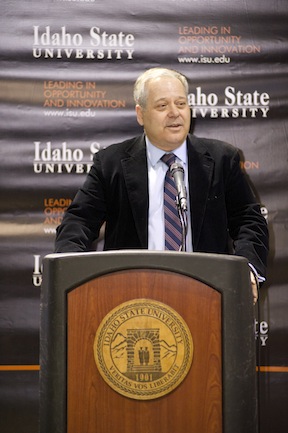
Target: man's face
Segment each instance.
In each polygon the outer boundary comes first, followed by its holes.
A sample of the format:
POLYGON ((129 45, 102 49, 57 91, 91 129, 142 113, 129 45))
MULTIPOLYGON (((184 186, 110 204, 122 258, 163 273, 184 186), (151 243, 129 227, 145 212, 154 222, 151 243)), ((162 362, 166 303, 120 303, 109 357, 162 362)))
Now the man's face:
POLYGON ((140 125, 144 127, 145 132, 152 144, 159 148, 169 152, 180 146, 185 140, 190 128, 190 110, 184 88, 182 84, 177 78, 171 77, 162 77, 150 81, 147 85, 147 98, 146 107, 143 108, 137 105, 136 108, 137 119, 140 125))

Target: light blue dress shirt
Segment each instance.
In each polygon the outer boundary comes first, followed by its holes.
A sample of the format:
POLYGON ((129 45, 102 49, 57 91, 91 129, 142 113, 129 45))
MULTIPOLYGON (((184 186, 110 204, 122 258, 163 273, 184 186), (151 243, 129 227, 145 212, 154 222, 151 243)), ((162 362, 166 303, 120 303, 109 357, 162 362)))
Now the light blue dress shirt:
MULTIPOLYGON (((147 158, 148 168, 148 179, 149 201, 148 228, 148 250, 165 250, 165 238, 163 194, 164 196, 164 182, 167 169, 167 165, 160 159, 165 153, 170 153, 171 152, 166 152, 152 145, 148 138, 146 137, 147 158)), ((192 244, 189 197, 188 180, 188 166, 187 162, 188 158, 187 153, 186 140, 182 145, 173 151, 176 157, 176 161, 182 165, 184 170, 184 180, 187 191, 187 208, 188 230, 186 240, 186 248, 187 252, 193 252, 192 244)))

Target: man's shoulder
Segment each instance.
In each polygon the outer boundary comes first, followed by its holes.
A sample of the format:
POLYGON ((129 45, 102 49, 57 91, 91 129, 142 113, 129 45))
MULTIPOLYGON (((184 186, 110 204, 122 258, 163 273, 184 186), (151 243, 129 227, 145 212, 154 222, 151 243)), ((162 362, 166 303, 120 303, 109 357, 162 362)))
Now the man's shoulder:
POLYGON ((139 136, 131 138, 121 141, 117 143, 110 144, 106 147, 103 148, 96 153, 95 153, 93 158, 94 162, 98 161, 102 161, 102 163, 109 162, 114 162, 118 161, 120 163, 121 160, 139 154, 141 155, 145 150, 145 141, 143 136, 139 135, 139 136))
POLYGON ((225 156, 232 157, 239 152, 237 148, 231 144, 218 139, 212 138, 208 138, 200 137, 190 134, 188 136, 188 147, 190 144, 190 148, 196 151, 197 153, 209 155, 213 158, 217 158, 225 156))
POLYGON ((119 160, 137 153, 138 152, 145 150, 145 142, 143 137, 144 136, 141 135, 111 144, 106 147, 101 149, 94 155, 94 159, 99 159, 103 161, 108 160, 112 161, 115 159, 119 160))

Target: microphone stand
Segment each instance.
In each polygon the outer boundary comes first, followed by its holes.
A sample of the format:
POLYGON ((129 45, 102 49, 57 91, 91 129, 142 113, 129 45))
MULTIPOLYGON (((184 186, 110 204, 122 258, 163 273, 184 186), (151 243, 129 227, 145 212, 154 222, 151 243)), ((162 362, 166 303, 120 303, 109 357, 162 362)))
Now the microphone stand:
POLYGON ((187 208, 186 207, 184 208, 182 207, 179 201, 179 197, 177 195, 176 199, 176 203, 178 211, 179 217, 181 223, 182 233, 182 238, 181 245, 179 249, 179 251, 186 252, 187 249, 186 244, 186 239, 188 228, 187 208))

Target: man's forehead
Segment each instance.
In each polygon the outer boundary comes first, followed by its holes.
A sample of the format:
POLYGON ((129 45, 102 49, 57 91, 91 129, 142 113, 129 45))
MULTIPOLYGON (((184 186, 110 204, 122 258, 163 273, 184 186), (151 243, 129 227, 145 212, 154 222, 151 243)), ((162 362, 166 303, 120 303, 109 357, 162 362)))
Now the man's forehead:
POLYGON ((155 102, 159 102, 173 99, 174 100, 182 100, 180 99, 185 100, 187 99, 186 95, 179 95, 181 94, 177 95, 178 94, 174 95, 170 95, 170 94, 166 96, 160 96, 159 98, 155 98, 155 102))

